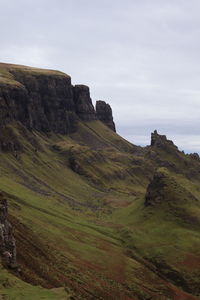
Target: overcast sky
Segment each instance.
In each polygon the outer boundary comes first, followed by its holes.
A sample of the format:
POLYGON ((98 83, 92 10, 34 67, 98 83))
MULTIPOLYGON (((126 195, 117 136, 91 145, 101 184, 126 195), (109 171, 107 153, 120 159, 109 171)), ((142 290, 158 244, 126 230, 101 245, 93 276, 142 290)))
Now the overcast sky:
POLYGON ((200 0, 80 0, 0 0, 0 34, 1 38, 0 53, 0 61, 61 70, 71 75, 73 84, 83 83, 90 86, 93 103, 99 99, 109 102, 112 107, 118 133, 135 144, 145 145, 150 143, 150 133, 156 128, 161 134, 165 134, 177 144, 180 149, 189 152, 200 152, 200 16, 200 0))

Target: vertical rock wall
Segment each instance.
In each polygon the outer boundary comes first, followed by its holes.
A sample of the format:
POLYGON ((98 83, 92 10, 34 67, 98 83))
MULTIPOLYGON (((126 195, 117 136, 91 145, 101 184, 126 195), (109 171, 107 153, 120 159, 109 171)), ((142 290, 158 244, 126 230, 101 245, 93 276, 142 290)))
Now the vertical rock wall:
POLYGON ((96 119, 96 115, 94 107, 91 100, 90 95, 89 87, 84 85, 75 85, 73 90, 74 92, 74 101, 77 115, 78 115, 81 120, 86 121, 91 121, 96 119))
POLYGON ((8 77, 5 78, 0 76, 0 126, 2 127, 14 121, 18 121, 31 130, 35 130, 43 132, 51 132, 66 134, 76 131, 76 125, 78 121, 92 121, 98 119, 115 131, 115 125, 113 121, 112 110, 110 106, 103 101, 97 101, 96 112, 91 100, 89 87, 84 85, 72 85, 70 76, 60 72, 48 70, 43 70, 26 67, 3 64, 4 70, 8 77))
POLYGON ((108 104, 104 101, 100 100, 96 102, 96 112, 97 118, 101 121, 112 130, 115 132, 116 132, 115 124, 113 120, 112 110, 109 104, 108 104))

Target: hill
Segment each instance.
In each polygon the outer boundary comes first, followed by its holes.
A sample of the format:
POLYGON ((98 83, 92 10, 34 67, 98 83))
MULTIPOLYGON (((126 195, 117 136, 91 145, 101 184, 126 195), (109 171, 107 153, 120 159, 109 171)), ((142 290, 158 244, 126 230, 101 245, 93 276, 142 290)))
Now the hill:
POLYGON ((0 68, 0 194, 1 263, 0 292, 2 299, 37 299, 63 299, 128 299, 200 299, 200 191, 199 187, 200 175, 200 160, 197 154, 186 155, 164 136, 155 131, 151 137, 151 145, 143 148, 132 144, 125 140, 116 133, 110 106, 103 101, 98 101, 95 110, 90 95, 89 88, 84 85, 72 85, 70 76, 57 71, 38 69, 1 63, 0 68))

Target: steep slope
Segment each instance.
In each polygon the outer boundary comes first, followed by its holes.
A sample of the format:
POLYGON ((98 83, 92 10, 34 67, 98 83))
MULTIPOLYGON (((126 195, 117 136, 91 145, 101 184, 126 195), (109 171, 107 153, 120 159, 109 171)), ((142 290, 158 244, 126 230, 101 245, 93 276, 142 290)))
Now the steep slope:
MULTIPOLYGON (((193 161, 189 162, 188 157, 178 152, 173 152, 172 156, 167 156, 170 151, 165 143, 165 150, 161 150, 160 157, 163 157, 164 151, 166 151, 166 157, 168 157, 169 169, 163 168, 159 168, 148 185, 145 197, 138 198, 136 202, 125 208, 114 212, 114 220, 119 224, 126 225, 126 229, 122 229, 121 234, 125 244, 128 248, 132 248, 134 252, 151 262, 156 266, 162 276, 179 287, 188 292, 200 296, 199 284, 200 274, 200 236, 199 232, 200 224, 200 204, 199 177, 199 163, 193 165, 193 161), (195 169, 196 173, 191 171, 195 169)), ((163 160, 161 159, 159 164, 163 165, 163 160)), ((175 146, 170 143, 170 148, 175 146)), ((160 151, 156 149, 157 153, 160 151)))
POLYGON ((0 91, 1 119, 0 142, 1 147, 0 160, 0 189, 8 203, 9 220, 13 227, 17 248, 17 267, 13 270, 2 270, 0 281, 0 294, 7 295, 8 299, 26 299, 27 295, 37 293, 37 299, 101 299, 197 299, 199 292, 199 220, 199 198, 200 163, 197 157, 186 155, 178 150, 174 144, 156 132, 152 136, 151 146, 142 148, 127 142, 99 120, 92 104, 88 88, 82 85, 72 86, 69 76, 56 71, 41 70, 28 67, 0 64, 0 91), (196 267, 192 271, 190 264, 191 259, 196 267), (153 176, 159 167, 163 167, 169 171, 161 169, 153 176), (51 290, 60 287, 64 289, 51 290))

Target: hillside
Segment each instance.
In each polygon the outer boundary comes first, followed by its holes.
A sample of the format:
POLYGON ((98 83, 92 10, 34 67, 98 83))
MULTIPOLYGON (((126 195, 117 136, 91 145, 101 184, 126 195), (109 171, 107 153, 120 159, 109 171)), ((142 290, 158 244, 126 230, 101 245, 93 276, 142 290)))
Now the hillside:
POLYGON ((2 299, 20 300, 31 299, 107 299, 111 300, 162 299, 200 299, 200 293, 200 160, 197 154, 186 155, 164 136, 154 132, 151 137, 151 145, 143 148, 132 144, 125 140, 116 133, 110 106, 103 101, 98 101, 95 109, 92 103, 89 88, 84 85, 72 85, 70 76, 57 71, 38 69, 1 63, 0 68, 0 221, 1 236, 0 241, 1 259, 0 292, 2 299))

